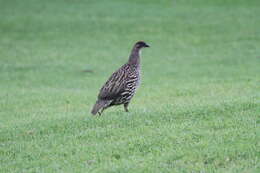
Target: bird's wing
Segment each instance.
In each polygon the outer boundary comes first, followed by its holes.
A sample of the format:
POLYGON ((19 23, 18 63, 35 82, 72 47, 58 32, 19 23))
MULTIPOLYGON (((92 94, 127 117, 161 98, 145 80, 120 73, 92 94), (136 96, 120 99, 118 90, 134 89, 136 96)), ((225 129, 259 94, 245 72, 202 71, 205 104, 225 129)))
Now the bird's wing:
POLYGON ((126 69, 127 65, 124 65, 118 70, 111 75, 111 76, 100 90, 100 92, 98 98, 101 99, 111 100, 117 97, 124 91, 125 87, 126 80, 127 74, 126 69))

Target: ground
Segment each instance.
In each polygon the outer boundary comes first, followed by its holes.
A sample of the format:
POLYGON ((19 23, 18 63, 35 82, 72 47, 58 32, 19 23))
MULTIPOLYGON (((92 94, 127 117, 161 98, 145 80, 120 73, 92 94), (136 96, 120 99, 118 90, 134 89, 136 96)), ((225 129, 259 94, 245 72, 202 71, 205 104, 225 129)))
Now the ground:
POLYGON ((259 164, 260 70, 260 21, 260 0, 220 0, 216 1, 202 0, 130 0, 126 1, 118 0, 25 0, 0 0, 0 169, 0 173, 67 172, 65 173, 80 172, 128 172, 132 173, 169 172, 218 172, 247 173, 260 172, 259 164), (123 106, 111 108, 105 111, 101 117, 90 115, 91 109, 96 100, 99 90, 110 74, 126 62, 133 44, 140 40, 144 40, 152 47, 142 51, 142 83, 129 107, 129 113, 124 112, 123 106))

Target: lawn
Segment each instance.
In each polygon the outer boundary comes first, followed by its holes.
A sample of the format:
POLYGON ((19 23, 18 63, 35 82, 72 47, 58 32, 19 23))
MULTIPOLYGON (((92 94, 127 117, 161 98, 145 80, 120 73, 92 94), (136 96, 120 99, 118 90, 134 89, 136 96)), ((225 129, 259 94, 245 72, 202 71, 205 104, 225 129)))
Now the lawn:
POLYGON ((260 140, 259 136, 260 106, 260 0, 254 0, 93 0, 0 0, 0 173, 7 173, 57 173, 103 172, 114 173, 156 173, 161 172, 178 173, 182 172, 221 173, 249 173, 260 172, 260 140), (111 73, 127 61, 131 49, 134 43, 140 40, 144 40, 152 47, 142 52, 142 81, 141 86, 129 106, 129 113, 124 112, 123 106, 114 107, 106 110, 101 117, 92 116, 90 112, 99 90, 111 73))

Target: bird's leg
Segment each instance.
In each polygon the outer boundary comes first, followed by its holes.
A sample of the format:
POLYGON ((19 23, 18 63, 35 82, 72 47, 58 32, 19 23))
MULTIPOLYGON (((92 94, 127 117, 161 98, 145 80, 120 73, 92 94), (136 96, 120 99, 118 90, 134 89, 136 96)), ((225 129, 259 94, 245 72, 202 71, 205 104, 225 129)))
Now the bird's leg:
POLYGON ((125 112, 129 112, 128 107, 129 103, 130 102, 124 104, 124 106, 125 112))
POLYGON ((98 113, 100 117, 103 112, 107 107, 105 107, 101 109, 102 110, 98 112, 98 113))
POLYGON ((99 116, 101 116, 101 115, 104 110, 103 108, 102 110, 98 112, 99 116))

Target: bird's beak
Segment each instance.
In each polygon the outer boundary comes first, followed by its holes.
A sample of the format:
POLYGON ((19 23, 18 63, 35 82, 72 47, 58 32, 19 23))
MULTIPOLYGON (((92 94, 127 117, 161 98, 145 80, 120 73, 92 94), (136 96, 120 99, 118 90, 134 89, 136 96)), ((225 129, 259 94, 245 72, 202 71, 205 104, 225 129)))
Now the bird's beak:
POLYGON ((146 47, 150 47, 147 43, 145 46, 146 47))

